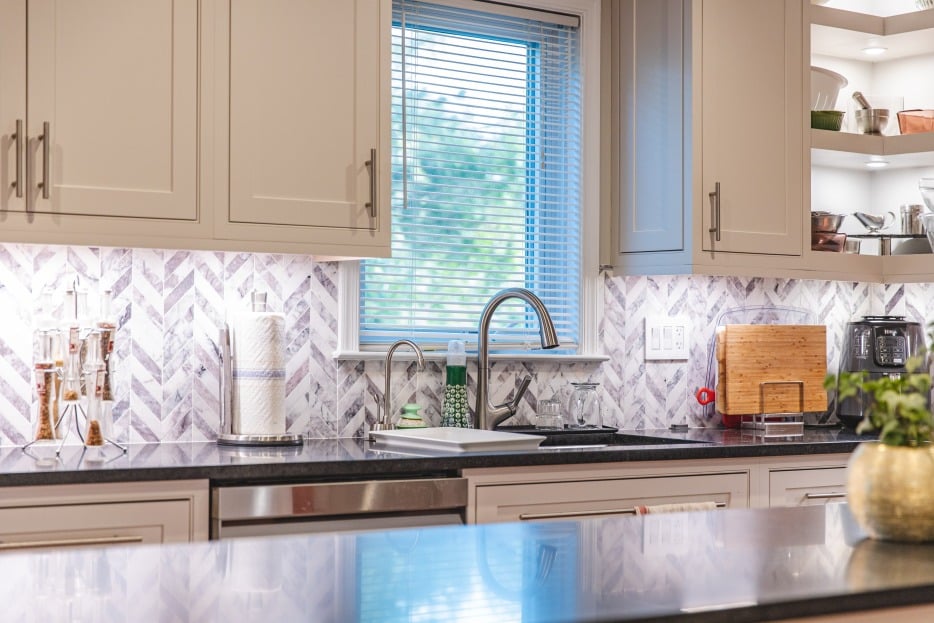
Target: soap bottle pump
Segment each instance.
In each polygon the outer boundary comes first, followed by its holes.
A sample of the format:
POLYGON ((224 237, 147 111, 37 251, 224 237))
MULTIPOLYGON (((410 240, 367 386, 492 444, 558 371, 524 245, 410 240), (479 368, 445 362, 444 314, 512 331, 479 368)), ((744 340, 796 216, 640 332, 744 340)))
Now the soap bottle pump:
POLYGON ((466 373, 466 362, 465 343, 460 340, 451 340, 448 345, 446 372, 446 382, 442 402, 442 408, 441 427, 452 427, 471 428, 467 402, 466 373))

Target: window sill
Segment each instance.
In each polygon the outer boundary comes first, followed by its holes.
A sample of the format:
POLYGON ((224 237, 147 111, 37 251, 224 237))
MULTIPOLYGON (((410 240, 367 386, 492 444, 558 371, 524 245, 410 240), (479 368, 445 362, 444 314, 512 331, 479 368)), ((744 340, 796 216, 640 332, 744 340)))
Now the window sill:
MULTIPOLYGON (((491 353, 489 357, 491 361, 517 361, 540 362, 569 363, 601 363, 609 360, 608 356, 596 354, 562 354, 528 353, 514 352, 516 353, 491 353)), ((384 361, 387 353, 377 351, 335 351, 332 358, 339 361, 384 361)), ((430 361, 446 361, 447 354, 445 350, 423 350, 424 358, 430 361)), ((399 349, 393 353, 393 360, 415 360, 414 354, 409 349, 399 349)), ((467 352, 467 359, 475 361, 478 354, 467 352)))

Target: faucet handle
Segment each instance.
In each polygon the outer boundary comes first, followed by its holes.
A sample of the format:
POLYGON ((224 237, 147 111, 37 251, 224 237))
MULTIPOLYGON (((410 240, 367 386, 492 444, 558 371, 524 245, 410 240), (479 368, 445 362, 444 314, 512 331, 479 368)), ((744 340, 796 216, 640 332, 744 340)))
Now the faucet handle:
POLYGON ((531 383, 532 378, 530 375, 523 378, 512 400, 506 404, 512 414, 515 414, 519 403, 531 383))

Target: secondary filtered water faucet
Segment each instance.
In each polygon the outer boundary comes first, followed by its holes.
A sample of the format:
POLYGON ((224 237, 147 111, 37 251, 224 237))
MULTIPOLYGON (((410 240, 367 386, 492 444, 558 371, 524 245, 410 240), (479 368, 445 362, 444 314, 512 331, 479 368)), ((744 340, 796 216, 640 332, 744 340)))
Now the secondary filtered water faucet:
POLYGON ((559 346, 558 336, 552 320, 543 302, 530 290, 519 288, 507 288, 493 295, 484 308, 480 318, 478 336, 478 373, 476 393, 476 425, 478 429, 493 429, 500 423, 515 414, 518 404, 531 382, 531 376, 524 377, 512 401, 499 405, 492 405, 489 395, 489 331, 493 313, 502 302, 512 298, 523 300, 535 311, 540 325, 539 330, 542 349, 551 349, 559 346))
POLYGON ((409 340, 403 339, 392 344, 387 351, 385 362, 385 377, 382 414, 378 413, 376 421, 370 430, 374 431, 393 430, 390 393, 391 383, 391 366, 393 354, 397 348, 404 345, 408 346, 414 351, 417 361, 419 370, 425 369, 425 362, 423 354, 421 350, 417 344, 409 340))

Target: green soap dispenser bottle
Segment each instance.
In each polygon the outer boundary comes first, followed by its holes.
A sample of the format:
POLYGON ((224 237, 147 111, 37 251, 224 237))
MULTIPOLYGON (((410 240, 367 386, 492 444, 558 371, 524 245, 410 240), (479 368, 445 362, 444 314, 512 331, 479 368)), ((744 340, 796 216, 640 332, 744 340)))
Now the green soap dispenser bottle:
POLYGON ((460 340, 451 340, 448 345, 448 350, 446 370, 446 382, 443 395, 441 425, 443 427, 451 427, 472 428, 470 420, 467 402, 466 373, 466 360, 465 343, 460 340))

